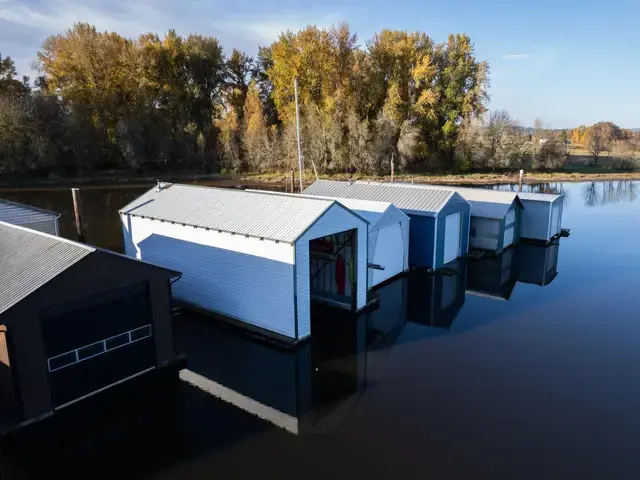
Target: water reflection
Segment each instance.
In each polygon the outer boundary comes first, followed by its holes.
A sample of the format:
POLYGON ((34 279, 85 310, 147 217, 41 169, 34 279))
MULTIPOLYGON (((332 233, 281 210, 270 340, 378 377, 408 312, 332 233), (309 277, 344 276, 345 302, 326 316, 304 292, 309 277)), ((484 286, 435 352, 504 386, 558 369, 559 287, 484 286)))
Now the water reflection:
POLYGON ((601 206, 612 203, 623 203, 634 202, 638 197, 639 193, 639 187, 636 182, 628 181, 609 181, 605 182, 592 182, 584 184, 583 189, 584 206, 590 207, 601 206))
POLYGON ((219 398, 292 433, 302 435, 328 432, 336 429, 353 407, 366 387, 366 324, 364 320, 345 311, 315 304, 312 316, 312 340, 292 351, 251 338, 245 332, 200 315, 185 313, 175 326, 177 343, 188 355, 188 372, 180 374, 184 380, 219 398))
POLYGON ((470 261, 469 264, 466 288, 468 293, 493 298, 505 300, 509 300, 518 280, 517 255, 515 248, 510 248, 498 255, 470 261))
MULTIPOLYGON (((567 195, 568 192, 564 183, 556 182, 546 182, 548 183, 527 184, 523 185, 522 190, 523 192, 532 193, 537 193, 559 195, 567 195)), ((515 192, 517 193, 520 189, 519 184, 508 184, 504 185, 496 185, 489 187, 496 190, 505 190, 515 192)))

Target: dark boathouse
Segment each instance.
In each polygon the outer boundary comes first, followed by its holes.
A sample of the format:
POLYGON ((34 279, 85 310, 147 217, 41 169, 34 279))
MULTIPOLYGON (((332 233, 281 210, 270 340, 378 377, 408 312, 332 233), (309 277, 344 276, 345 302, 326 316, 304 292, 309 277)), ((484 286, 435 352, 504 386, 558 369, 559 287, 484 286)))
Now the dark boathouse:
POLYGON ((113 386, 155 370, 178 366, 183 358, 174 350, 171 308, 171 283, 179 273, 109 252, 28 229, 0 222, 0 432, 6 432, 51 415, 57 410, 113 386))

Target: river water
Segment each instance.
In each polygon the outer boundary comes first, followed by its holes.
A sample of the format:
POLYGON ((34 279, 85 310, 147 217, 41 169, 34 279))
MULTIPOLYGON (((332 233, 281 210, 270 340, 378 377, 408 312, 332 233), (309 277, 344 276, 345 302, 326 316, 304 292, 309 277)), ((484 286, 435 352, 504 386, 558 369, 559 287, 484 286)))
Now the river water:
MULTIPOLYGON (((524 188, 565 193, 563 227, 571 229, 571 236, 550 247, 519 245, 499 257, 461 262, 458 275, 411 274, 380 289, 380 309, 355 318, 337 318, 335 314, 317 311, 312 342, 291 353, 263 344, 230 327, 185 312, 175 321, 176 341, 187 354, 190 370, 271 408, 297 423, 297 436, 185 383, 131 385, 68 414, 68 418, 12 443, 4 462, 15 479, 59 476, 86 478, 478 478, 496 479, 637 478, 640 465, 638 450, 640 427, 640 182, 605 182, 533 186, 524 188)), ((91 188, 82 192, 88 242, 121 251, 117 211, 146 188, 91 188)), ((62 212, 62 234, 74 238, 70 191, 2 192, 0 196, 62 212)))

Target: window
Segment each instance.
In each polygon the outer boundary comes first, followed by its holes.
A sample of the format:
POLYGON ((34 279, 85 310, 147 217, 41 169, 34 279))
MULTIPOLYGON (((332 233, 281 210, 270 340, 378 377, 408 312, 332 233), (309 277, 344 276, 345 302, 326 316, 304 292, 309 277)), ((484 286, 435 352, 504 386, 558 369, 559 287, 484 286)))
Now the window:
POLYGON ((471 227, 470 230, 470 236, 473 238, 477 237, 476 236, 476 229, 475 227, 471 227))
POLYGON ((54 371, 63 368, 77 362, 76 351, 71 352, 65 353, 48 359, 49 371, 54 371))
POLYGON ((125 345, 129 343, 129 332, 128 332, 115 336, 105 340, 106 348, 108 350, 112 350, 120 347, 125 345))
POLYGON ((90 345, 77 349, 78 355, 78 359, 81 360, 87 359, 105 352, 104 340, 90 345))
POLYGON ((145 325, 145 326, 134 329, 85 346, 80 347, 74 350, 47 359, 49 372, 53 372, 60 369, 68 367, 75 364, 118 348, 123 347, 135 342, 152 336, 152 332, 151 325, 145 325))
POLYGON ((148 325, 131 331, 131 342, 132 342, 146 338, 151 336, 151 327, 152 326, 148 325))

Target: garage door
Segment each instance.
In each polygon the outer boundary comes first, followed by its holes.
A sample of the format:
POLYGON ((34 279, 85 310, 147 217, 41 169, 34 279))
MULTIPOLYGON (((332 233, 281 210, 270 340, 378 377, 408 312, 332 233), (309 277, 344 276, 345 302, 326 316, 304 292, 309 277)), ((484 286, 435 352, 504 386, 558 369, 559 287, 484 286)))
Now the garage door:
POLYGON ((401 227, 400 223, 392 226, 382 229, 377 232, 377 240, 372 263, 383 266, 385 270, 371 270, 373 273, 373 281, 372 285, 374 286, 402 272, 404 260, 404 247, 401 227))
POLYGON ((461 212, 456 212, 458 213, 451 214, 446 217, 445 224, 445 238, 444 261, 445 264, 454 260, 459 256, 461 241, 461 212))
POLYGON ((514 229, 515 231, 514 225, 510 227, 506 228, 504 234, 503 248, 505 248, 509 246, 513 243, 514 239, 514 229))
POLYGON ((555 204, 553 205, 552 214, 551 229, 550 236, 553 236, 560 232, 560 208, 561 208, 559 204, 555 204))
POLYGON ((155 366, 156 360, 150 307, 146 285, 138 285, 88 298, 69 304, 61 305, 43 312, 42 328, 53 404, 57 407, 89 394, 155 366))

